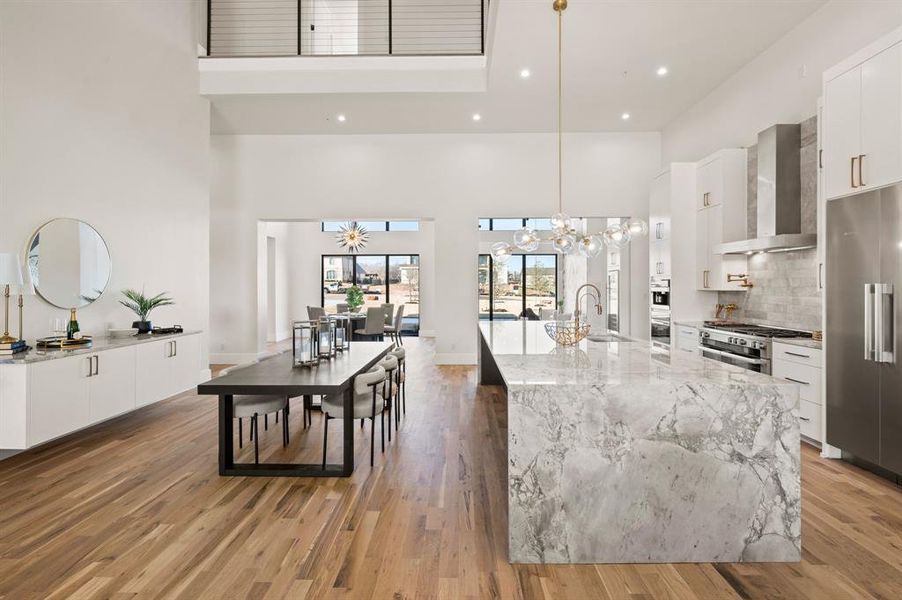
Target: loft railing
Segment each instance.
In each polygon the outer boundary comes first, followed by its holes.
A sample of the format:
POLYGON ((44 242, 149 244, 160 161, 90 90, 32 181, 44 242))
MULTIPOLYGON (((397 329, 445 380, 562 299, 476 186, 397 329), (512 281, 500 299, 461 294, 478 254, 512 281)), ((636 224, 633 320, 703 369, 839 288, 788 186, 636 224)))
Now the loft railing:
POLYGON ((479 55, 485 52, 486 15, 489 0, 207 0, 207 55, 213 57, 266 56, 400 55, 479 55))

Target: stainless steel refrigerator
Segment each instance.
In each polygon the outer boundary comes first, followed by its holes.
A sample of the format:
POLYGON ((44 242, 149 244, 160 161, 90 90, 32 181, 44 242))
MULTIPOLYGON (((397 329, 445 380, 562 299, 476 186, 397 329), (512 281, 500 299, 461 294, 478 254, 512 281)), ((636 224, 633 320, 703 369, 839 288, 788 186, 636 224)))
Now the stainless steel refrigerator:
POLYGON ((827 442, 859 458, 899 474, 902 473, 902 371, 898 362, 900 302, 896 299, 896 292, 902 293, 902 186, 896 186, 827 202, 827 263, 826 296, 827 442))

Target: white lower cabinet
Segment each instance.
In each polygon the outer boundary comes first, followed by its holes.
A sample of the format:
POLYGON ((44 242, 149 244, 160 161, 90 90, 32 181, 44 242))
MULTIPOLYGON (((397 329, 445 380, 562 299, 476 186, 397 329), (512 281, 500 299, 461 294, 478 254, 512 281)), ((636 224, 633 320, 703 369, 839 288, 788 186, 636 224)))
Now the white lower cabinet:
POLYGON ((819 349, 803 347, 775 342, 773 348, 772 375, 779 378, 795 383, 799 386, 800 407, 799 414, 801 435, 819 443, 822 439, 821 416, 821 395, 822 351, 819 349))
POLYGON ((681 351, 697 354, 698 352, 698 329, 694 327, 679 324, 675 326, 676 332, 676 348, 681 351))
POLYGON ((30 401, 27 413, 27 444, 32 446, 84 427, 90 424, 90 408, 88 382, 91 361, 89 356, 80 355, 67 358, 35 363, 30 372, 30 401))
POLYGON ((188 390, 197 384, 201 373, 201 334, 188 334, 181 336, 107 349, 100 348, 95 352, 23 364, 0 365, 0 449, 25 449, 188 390))

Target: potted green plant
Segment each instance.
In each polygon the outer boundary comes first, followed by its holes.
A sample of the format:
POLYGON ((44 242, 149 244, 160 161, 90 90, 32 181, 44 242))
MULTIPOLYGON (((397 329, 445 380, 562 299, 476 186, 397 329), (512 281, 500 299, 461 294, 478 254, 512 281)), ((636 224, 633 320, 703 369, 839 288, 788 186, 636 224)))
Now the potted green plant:
POLYGON ((155 309, 160 307, 174 304, 174 301, 163 292, 154 296, 150 297, 145 296, 143 292, 139 292, 131 289, 125 289, 122 292, 126 299, 120 300, 120 304, 134 312, 140 320, 133 322, 132 327, 138 329, 139 334, 149 333, 152 329, 152 324, 148 319, 151 312, 155 309))
POLYGON ((364 302, 363 292, 359 286, 355 285, 346 290, 346 302, 350 312, 356 312, 363 306, 364 302))

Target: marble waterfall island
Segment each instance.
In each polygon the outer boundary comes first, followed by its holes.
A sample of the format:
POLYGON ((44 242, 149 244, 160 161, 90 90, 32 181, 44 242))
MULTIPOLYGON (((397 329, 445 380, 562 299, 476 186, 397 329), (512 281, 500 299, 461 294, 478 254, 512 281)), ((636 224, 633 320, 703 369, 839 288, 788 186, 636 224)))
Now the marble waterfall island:
POLYGON ((539 321, 480 322, 480 383, 506 385, 508 402, 509 561, 516 563, 622 563, 799 561, 801 553, 801 510, 798 387, 794 384, 686 353, 664 354, 645 342, 610 336, 613 341, 585 341, 574 347, 555 346, 539 321))

